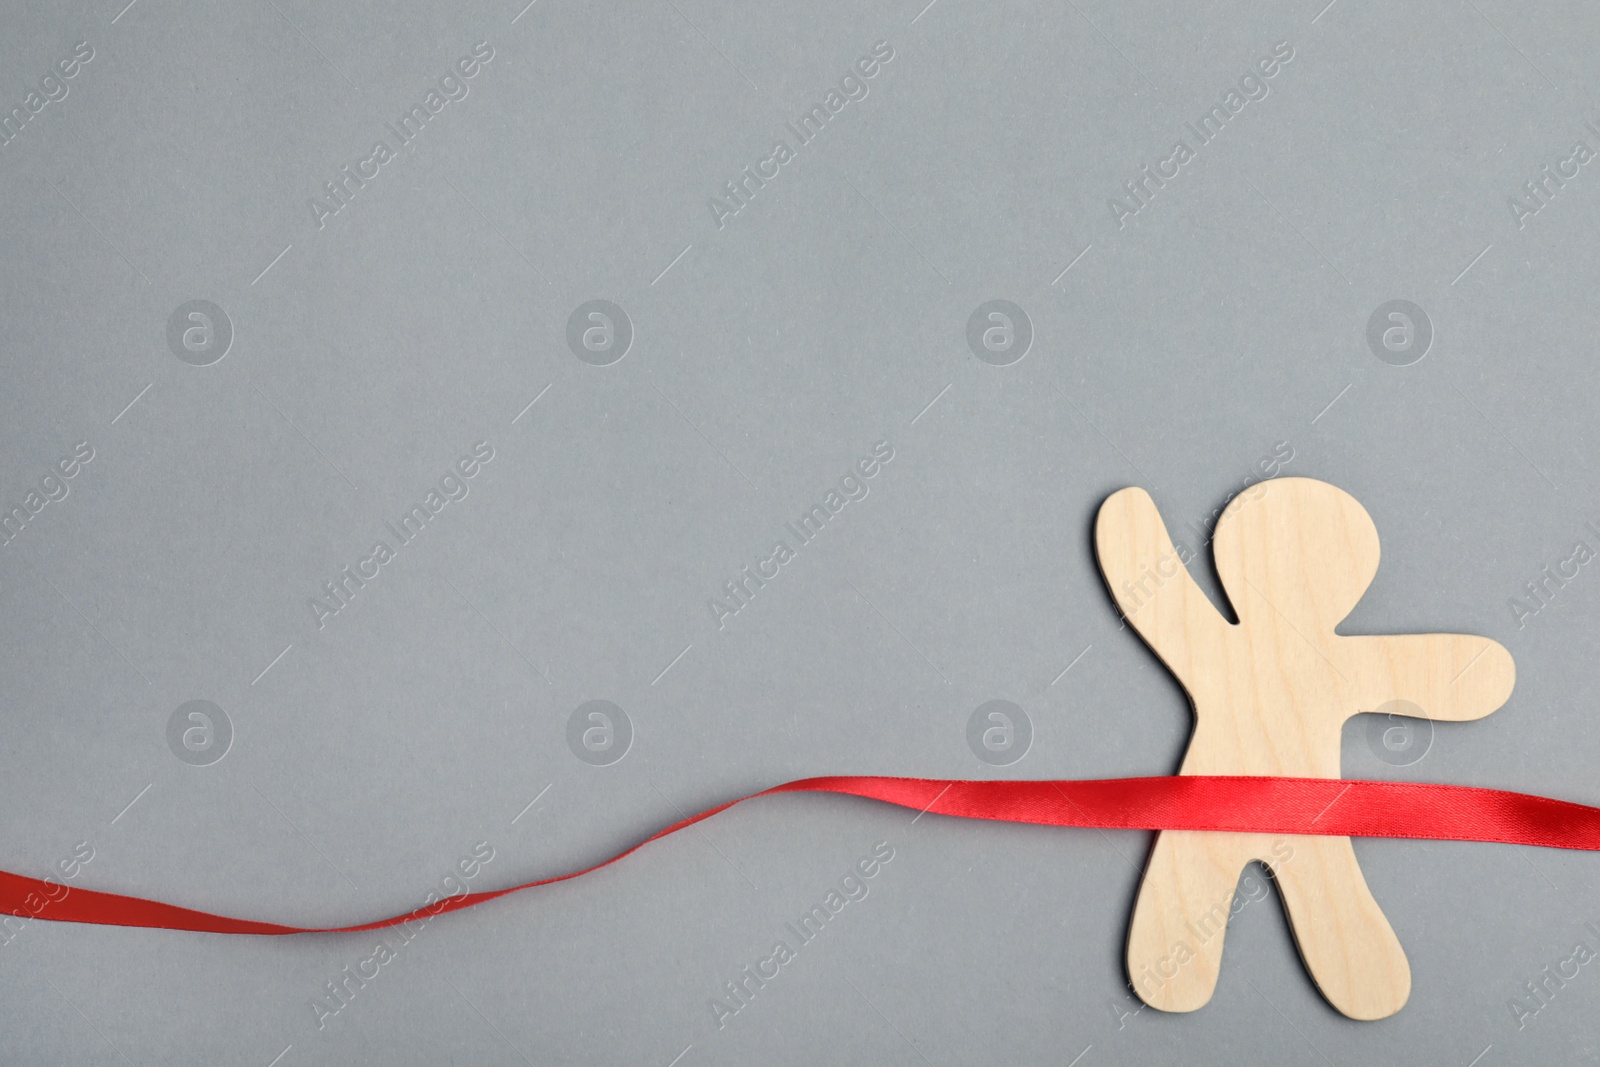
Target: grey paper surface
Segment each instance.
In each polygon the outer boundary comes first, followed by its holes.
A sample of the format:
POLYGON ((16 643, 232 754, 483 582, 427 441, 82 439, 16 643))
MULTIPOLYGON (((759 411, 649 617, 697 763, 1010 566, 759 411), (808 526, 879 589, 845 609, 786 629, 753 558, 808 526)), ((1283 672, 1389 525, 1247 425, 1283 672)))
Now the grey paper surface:
MULTIPOLYGON (((1111 490, 1144 485, 1190 548, 1228 497, 1264 474, 1323 477, 1364 502, 1383 537, 1383 566, 1347 632, 1469 631, 1495 637, 1517 657, 1517 692, 1485 721, 1434 726, 1354 719, 1343 735, 1346 776, 1489 785, 1597 802, 1594 678, 1600 581, 1576 546, 1600 550, 1594 412, 1600 112, 1592 93, 1600 20, 1589 6, 1466 2, 845 4, 491 2, 320 5, 298 0, 11 3, 0 36, 0 272, 0 505, 23 508, 0 551, 6 733, 0 761, 0 868, 229 914, 301 924, 351 923, 414 908, 432 892, 500 887, 594 863, 686 813, 792 778, 825 773, 1041 778, 1172 773, 1190 728, 1182 690, 1118 619, 1093 565, 1091 516, 1111 490), (1029 736, 1021 759, 995 758, 969 720, 992 700, 1029 736), (833 491, 840 503, 808 542, 788 531, 833 491)), ((1552 984, 1579 942, 1599 950, 1600 857, 1499 846, 1360 840, 1362 869, 1411 958, 1414 993, 1396 1018, 1355 1024, 1328 1008, 1301 967, 1279 907, 1249 872, 1213 1002, 1187 1017, 1136 1009, 1120 957, 1148 835, 968 823, 839 798, 788 796, 742 807, 590 877, 435 920, 376 964, 375 934, 252 938, 17 921, 0 943, 0 1062, 76 1064, 715 1063, 1572 1063, 1597 1054, 1600 964, 1552 984), (894 857, 737 1012, 726 990, 877 847, 894 857)))

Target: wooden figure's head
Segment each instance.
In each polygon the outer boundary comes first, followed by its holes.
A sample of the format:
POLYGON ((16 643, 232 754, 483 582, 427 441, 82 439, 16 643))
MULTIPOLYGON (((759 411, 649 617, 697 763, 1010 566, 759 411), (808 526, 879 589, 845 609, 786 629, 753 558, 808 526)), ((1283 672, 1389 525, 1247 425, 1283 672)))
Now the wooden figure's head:
POLYGON ((1281 477, 1252 487, 1230 501, 1216 525, 1213 547, 1217 572, 1242 623, 1275 612, 1306 634, 1329 633, 1353 609, 1375 577, 1379 559, 1379 540, 1375 525, 1365 509, 1352 495, 1326 482, 1300 477, 1281 477))

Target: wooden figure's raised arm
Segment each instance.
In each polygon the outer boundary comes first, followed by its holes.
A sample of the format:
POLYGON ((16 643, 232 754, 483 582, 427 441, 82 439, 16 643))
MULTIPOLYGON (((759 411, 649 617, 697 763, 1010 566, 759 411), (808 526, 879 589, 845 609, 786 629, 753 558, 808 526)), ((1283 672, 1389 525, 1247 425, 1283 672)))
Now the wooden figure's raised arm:
POLYGON ((1124 616, 1193 696, 1196 683, 1218 662, 1231 627, 1194 580, 1170 538, 1155 503, 1145 490, 1131 486, 1112 495, 1101 505, 1096 522, 1096 551, 1102 575, 1124 616))
POLYGON ((1513 657, 1504 647, 1489 638, 1463 634, 1418 634, 1340 637, 1338 641, 1354 691, 1350 714, 1380 710, 1388 701, 1403 700, 1417 705, 1430 720, 1467 721, 1484 717, 1505 704, 1516 681, 1513 657))

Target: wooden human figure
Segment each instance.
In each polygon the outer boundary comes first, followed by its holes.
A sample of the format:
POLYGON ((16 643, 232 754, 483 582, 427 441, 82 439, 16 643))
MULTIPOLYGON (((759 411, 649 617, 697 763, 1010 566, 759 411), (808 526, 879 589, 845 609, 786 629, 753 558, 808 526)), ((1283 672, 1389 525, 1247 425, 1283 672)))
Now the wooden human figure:
MULTIPOLYGON (((1343 636, 1334 632, 1371 583, 1380 557, 1376 526, 1358 501, 1332 484, 1285 476, 1259 484, 1232 500, 1215 525, 1213 548, 1217 573, 1239 622, 1231 624, 1208 598, 1183 565, 1150 495, 1140 488, 1123 489, 1105 500, 1097 516, 1096 545, 1101 570, 1122 613, 1188 691, 1195 714, 1195 729, 1179 774, 1340 777, 1341 728, 1346 718, 1396 700, 1411 701, 1430 719, 1460 721, 1481 718, 1504 704, 1514 684, 1514 662, 1504 646, 1482 637, 1450 634, 1343 636)), ((1408 1000, 1411 973, 1401 945, 1364 881, 1349 838, 1165 830, 1157 836, 1133 913, 1127 948, 1128 973, 1141 999, 1161 1011, 1193 1011, 1209 1001, 1219 975, 1224 931, 1242 867, 1256 859, 1273 871, 1304 964, 1329 1003, 1350 1018, 1369 1020, 1393 1015, 1408 1000)))

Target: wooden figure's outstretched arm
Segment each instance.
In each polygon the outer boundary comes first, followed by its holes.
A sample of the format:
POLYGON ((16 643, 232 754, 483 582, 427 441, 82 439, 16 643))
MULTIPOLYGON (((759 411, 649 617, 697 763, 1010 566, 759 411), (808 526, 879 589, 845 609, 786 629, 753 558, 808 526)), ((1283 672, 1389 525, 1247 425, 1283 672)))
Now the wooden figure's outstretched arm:
POLYGON ((1189 573, 1170 538, 1155 503, 1145 490, 1131 486, 1112 495, 1101 505, 1096 522, 1096 550, 1102 574, 1123 615, 1192 694, 1207 662, 1215 666, 1231 627, 1189 573))
POLYGON ((1431 720, 1464 721, 1482 718, 1506 703, 1515 682, 1515 664, 1509 652, 1497 642, 1481 636, 1458 634, 1345 636, 1337 639, 1349 665, 1344 670, 1353 684, 1355 703, 1349 714, 1374 711, 1394 699, 1415 703, 1431 720))

